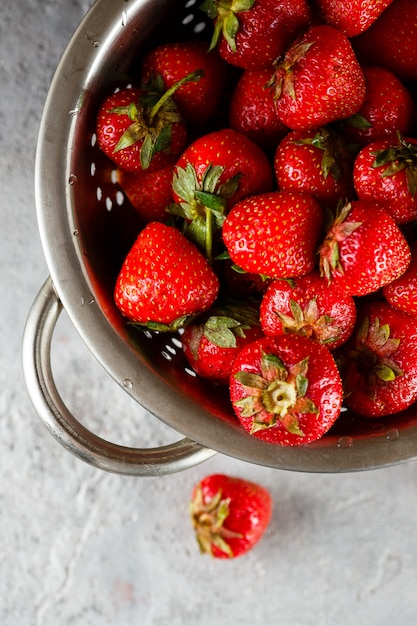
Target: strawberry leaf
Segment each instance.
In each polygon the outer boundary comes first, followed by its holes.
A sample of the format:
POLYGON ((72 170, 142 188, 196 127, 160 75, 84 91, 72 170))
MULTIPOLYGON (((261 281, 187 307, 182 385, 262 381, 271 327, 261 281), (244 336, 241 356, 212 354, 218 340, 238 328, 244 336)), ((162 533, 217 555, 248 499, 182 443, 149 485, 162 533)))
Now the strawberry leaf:
POLYGON ((365 130, 367 129, 372 128, 372 124, 363 116, 361 114, 357 113, 346 120, 346 123, 359 130, 365 130))

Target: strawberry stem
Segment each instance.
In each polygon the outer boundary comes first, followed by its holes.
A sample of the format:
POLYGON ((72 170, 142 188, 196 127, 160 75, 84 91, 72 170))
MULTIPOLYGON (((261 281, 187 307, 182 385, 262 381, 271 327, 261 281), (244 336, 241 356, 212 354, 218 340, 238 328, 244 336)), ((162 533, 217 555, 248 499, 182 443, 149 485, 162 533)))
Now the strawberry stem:
POLYGON ((172 96, 179 88, 186 84, 190 82, 196 82, 205 75, 204 74, 203 70, 197 70, 187 75, 172 85, 161 97, 155 104, 150 111, 149 116, 149 122, 152 123, 154 119, 158 112, 161 108, 172 96))
POLYGON ((213 259, 212 242, 213 244, 213 213, 208 207, 205 210, 206 219, 205 246, 206 257, 210 265, 212 265, 213 259))

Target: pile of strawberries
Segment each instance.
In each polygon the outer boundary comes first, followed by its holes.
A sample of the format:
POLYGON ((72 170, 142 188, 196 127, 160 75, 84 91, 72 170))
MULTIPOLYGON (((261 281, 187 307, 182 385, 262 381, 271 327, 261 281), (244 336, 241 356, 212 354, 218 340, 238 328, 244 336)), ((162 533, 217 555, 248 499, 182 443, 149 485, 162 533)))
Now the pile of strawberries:
POLYGON ((281 445, 302 445, 318 439, 336 422, 343 404, 362 417, 376 417, 402 412, 417 400, 417 241, 414 224, 417 218, 417 111, 413 88, 417 78, 417 3, 413 0, 348 0, 336 3, 330 0, 206 0, 201 7, 212 21, 212 39, 158 44, 142 56, 132 87, 119 89, 104 100, 97 115, 98 146, 116 166, 118 184, 140 216, 143 225, 120 270, 114 290, 115 303, 129 322, 154 331, 179 333, 186 358, 197 375, 212 380, 215 385, 229 385, 231 403, 239 421, 252 436, 281 445))

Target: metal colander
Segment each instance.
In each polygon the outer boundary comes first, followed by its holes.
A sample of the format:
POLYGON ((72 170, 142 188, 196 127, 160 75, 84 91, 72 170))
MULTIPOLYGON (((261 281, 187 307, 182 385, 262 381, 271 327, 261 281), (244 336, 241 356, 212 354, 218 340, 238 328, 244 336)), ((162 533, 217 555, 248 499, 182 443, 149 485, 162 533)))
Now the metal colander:
POLYGON ((117 185, 114 168, 96 146, 95 125, 96 113, 103 98, 116 88, 127 85, 135 75, 135 60, 148 48, 162 41, 191 39, 206 35, 210 25, 192 0, 186 2, 163 0, 97 0, 78 27, 62 57, 51 84, 41 122, 36 162, 36 198, 39 229, 50 274, 31 308, 24 333, 23 356, 25 379, 35 409, 54 437, 67 449, 83 460, 104 470, 130 475, 155 475, 179 471, 205 460, 217 451, 242 460, 274 468, 310 472, 345 472, 375 468, 417 458, 417 411, 415 407, 402 414, 383 419, 364 419, 344 410, 335 427, 318 442, 297 448, 287 448, 265 443, 247 434, 233 416, 226 390, 198 378, 187 368, 178 336, 137 331, 126 323, 113 303, 113 286, 123 258, 134 239, 136 214, 117 185), (184 439, 171 445, 148 449, 124 447, 102 439, 84 427, 65 406, 54 383, 50 355, 54 327, 63 306, 84 342, 114 380, 145 409, 183 435, 184 439))

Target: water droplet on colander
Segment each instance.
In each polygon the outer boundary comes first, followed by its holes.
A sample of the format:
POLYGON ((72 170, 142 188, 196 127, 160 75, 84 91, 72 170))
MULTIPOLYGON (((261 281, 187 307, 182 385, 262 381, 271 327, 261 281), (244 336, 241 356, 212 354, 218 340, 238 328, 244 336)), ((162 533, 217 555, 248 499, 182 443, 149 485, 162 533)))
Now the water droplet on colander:
POLYGON ((127 12, 125 9, 122 13, 122 27, 125 27, 127 23, 127 12))
POLYGON ((123 387, 130 390, 131 389, 133 388, 133 384, 131 380, 127 378, 122 381, 122 383, 123 387))
POLYGON ((79 113, 79 109, 77 108, 73 109, 71 109, 68 113, 69 117, 74 117, 79 113))
POLYGON ((340 448, 345 449, 351 447, 353 443, 353 438, 350 436, 344 436, 340 437, 337 443, 337 446, 340 448))
POLYGON ((73 234, 76 238, 79 234, 79 231, 80 230, 76 229, 73 231, 73 234))
POLYGON ((77 181, 78 179, 77 175, 73 174, 70 174, 68 181, 70 185, 74 185, 77 181))
POLYGON ((93 47, 98 48, 100 45, 100 41, 98 40, 94 40, 93 43, 93 47))
POLYGON ((399 432, 397 428, 392 428, 388 430, 386 434, 386 439, 390 441, 394 441, 398 439, 400 435, 399 436, 399 432))

